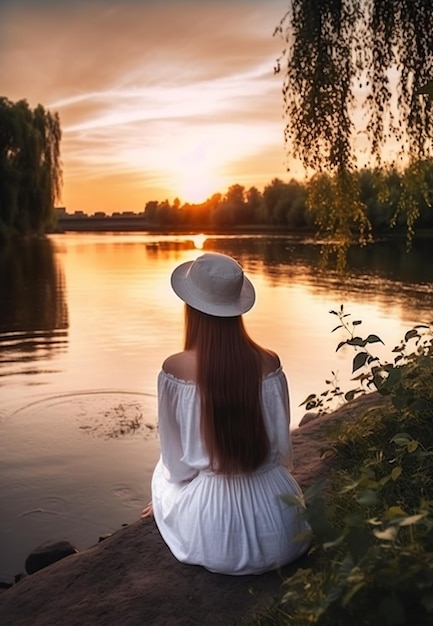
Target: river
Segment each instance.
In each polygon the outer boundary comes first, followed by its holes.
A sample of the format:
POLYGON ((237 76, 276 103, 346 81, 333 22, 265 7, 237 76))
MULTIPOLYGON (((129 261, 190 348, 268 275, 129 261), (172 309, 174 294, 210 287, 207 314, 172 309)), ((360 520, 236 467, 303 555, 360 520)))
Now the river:
POLYGON ((80 549, 96 543, 98 537, 138 518, 141 508, 150 498, 150 476, 158 455, 156 420, 156 378, 164 357, 182 348, 183 305, 169 288, 169 277, 173 267, 208 250, 231 254, 241 263, 257 289, 257 303, 245 317, 245 326, 256 341, 278 352, 291 385, 292 427, 297 425, 306 409, 299 404, 312 392, 323 392, 334 371, 342 388, 351 389, 351 362, 354 355, 348 348, 335 352, 338 342, 348 337, 341 331, 331 332, 338 320, 328 312, 343 305, 351 320, 360 320, 359 335, 378 334, 385 343, 372 346, 380 358, 392 360, 392 349, 415 323, 433 320, 431 241, 419 241, 408 254, 403 243, 383 242, 349 252, 347 275, 322 267, 319 245, 278 235, 163 235, 140 233, 65 233, 0 247, 0 580, 7 581, 24 569, 24 559, 31 549, 48 540, 67 539, 80 549))

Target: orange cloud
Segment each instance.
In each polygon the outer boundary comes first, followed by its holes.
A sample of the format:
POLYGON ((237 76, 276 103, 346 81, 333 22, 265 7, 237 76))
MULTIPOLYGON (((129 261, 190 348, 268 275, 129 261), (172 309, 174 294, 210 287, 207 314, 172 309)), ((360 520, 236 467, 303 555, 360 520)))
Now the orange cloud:
POLYGON ((141 210, 147 200, 180 197, 185 201, 198 201, 200 193, 223 192, 241 176, 250 185, 259 185, 285 175, 281 85, 282 78, 273 75, 274 61, 280 51, 281 42, 271 36, 285 9, 285 1, 255 2, 240 0, 229 2, 179 2, 172 0, 161 2, 47 2, 30 3, 23 0, 8 0, 0 5, 0 80, 5 96, 13 100, 24 98, 33 106, 40 102, 60 115, 63 130, 62 151, 65 181, 63 203, 71 210, 97 211, 141 210), (252 168, 248 176, 246 164, 252 168))

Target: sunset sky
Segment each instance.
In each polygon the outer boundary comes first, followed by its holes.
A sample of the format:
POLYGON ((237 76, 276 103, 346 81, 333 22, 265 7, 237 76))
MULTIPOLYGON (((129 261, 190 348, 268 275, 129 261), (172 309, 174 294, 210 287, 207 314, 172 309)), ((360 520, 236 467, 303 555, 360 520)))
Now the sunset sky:
POLYGON ((272 33, 287 9, 287 0, 158 0, 0 0, 0 95, 12 100, 26 99, 32 107, 40 103, 50 110, 59 112, 63 132, 62 151, 64 178, 62 204, 70 211, 141 211, 147 201, 179 198, 183 202, 200 202, 236 183, 261 189, 274 178, 290 179, 283 135, 282 75, 274 75, 273 68, 284 42, 272 33))

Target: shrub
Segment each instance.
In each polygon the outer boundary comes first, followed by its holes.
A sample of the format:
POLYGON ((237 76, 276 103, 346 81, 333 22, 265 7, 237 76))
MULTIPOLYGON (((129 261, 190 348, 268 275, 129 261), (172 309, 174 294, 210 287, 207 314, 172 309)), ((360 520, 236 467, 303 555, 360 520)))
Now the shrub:
POLYGON ((382 341, 374 334, 364 339, 354 334, 361 322, 349 323, 342 305, 339 311, 330 311, 339 318, 339 326, 347 329, 348 339, 337 346, 349 345, 354 348, 353 370, 357 387, 344 394, 338 389, 325 396, 312 394, 306 401, 307 407, 324 412, 327 402, 344 397, 349 400, 359 394, 374 390, 390 398, 390 403, 383 407, 370 411, 350 424, 343 424, 332 442, 339 468, 328 480, 326 485, 318 483, 305 492, 305 513, 315 537, 313 566, 299 570, 284 583, 284 595, 279 606, 268 617, 270 621, 261 623, 332 626, 347 624, 354 626, 382 626, 404 624, 423 626, 433 622, 433 449, 432 432, 433 410, 433 323, 417 325, 406 334, 400 345, 394 348, 394 363, 381 363, 370 351, 371 344, 382 341))

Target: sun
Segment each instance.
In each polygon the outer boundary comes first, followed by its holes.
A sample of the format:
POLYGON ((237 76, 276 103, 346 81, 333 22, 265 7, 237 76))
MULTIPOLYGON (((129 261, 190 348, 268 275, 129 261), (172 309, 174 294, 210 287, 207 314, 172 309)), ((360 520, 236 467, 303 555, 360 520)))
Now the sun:
POLYGON ((224 178, 220 172, 223 164, 217 154, 213 153, 205 143, 202 141, 187 149, 180 152, 179 158, 173 166, 171 187, 176 196, 180 198, 182 202, 197 203, 203 202, 216 193, 222 193, 225 191, 224 184, 224 178))
POLYGON ((223 191, 221 187, 222 183, 221 179, 216 175, 211 172, 205 172, 201 171, 194 176, 190 175, 184 175, 176 186, 179 193, 175 194, 185 202, 193 204, 198 204, 207 200, 214 194, 223 191))

